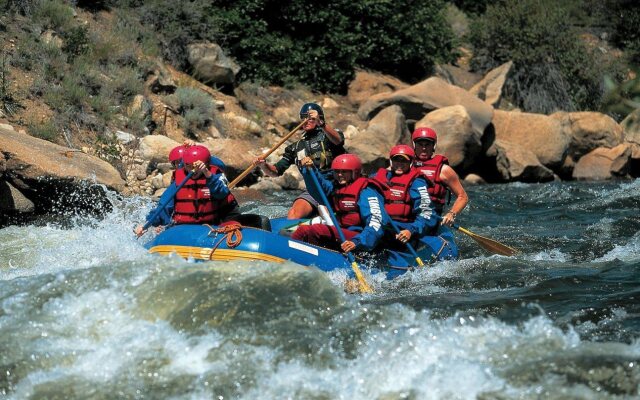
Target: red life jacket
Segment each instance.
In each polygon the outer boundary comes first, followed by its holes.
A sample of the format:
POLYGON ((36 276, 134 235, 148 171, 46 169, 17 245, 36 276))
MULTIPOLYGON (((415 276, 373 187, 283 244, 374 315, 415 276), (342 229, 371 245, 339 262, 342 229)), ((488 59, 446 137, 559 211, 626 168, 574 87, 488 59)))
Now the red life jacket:
POLYGON ((413 215, 412 204, 410 196, 410 188, 416 178, 422 175, 418 169, 412 169, 407 173, 400 175, 392 174, 390 179, 387 178, 389 170, 380 167, 373 179, 380 183, 385 188, 384 193, 384 207, 389 216, 395 221, 410 222, 415 220, 415 215, 413 215))
POLYGON ((332 195, 332 201, 338 222, 340 226, 346 228, 352 226, 362 226, 364 222, 361 217, 358 201, 361 192, 368 186, 374 184, 382 193, 383 189, 378 182, 361 176, 351 183, 334 191, 332 195))
POLYGON ((448 160, 444 155, 436 154, 426 161, 422 161, 418 160, 414 161, 414 168, 420 171, 432 185, 429 185, 428 190, 431 200, 436 208, 438 208, 441 212, 446 200, 447 188, 440 179, 441 171, 444 165, 449 165, 448 160))
MULTIPOLYGON (((203 175, 195 181, 192 177, 174 196, 175 204, 173 219, 176 224, 215 224, 219 223, 221 218, 238 205, 235 198, 231 193, 224 199, 218 200, 211 197, 210 189, 206 185, 206 179, 203 175)), ((186 174, 183 168, 175 170, 175 180, 176 184, 180 184, 185 178, 186 174)), ((217 166, 210 166, 209 171, 213 174, 217 174, 222 172, 217 166)))

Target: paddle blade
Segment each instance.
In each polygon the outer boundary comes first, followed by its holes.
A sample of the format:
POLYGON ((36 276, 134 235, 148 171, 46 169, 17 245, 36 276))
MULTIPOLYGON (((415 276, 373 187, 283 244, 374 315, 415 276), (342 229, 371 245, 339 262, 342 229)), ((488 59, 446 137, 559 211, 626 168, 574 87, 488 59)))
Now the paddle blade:
POLYGON ((351 265, 355 275, 358 281, 361 294, 362 293, 373 293, 373 289, 371 287, 366 281, 359 267, 355 261, 351 263, 351 265))
POLYGON ((457 227, 458 230, 469 236, 473 239, 483 248, 493 254, 508 256, 516 255, 519 251, 508 246, 491 239, 482 236, 474 233, 462 227, 457 227))

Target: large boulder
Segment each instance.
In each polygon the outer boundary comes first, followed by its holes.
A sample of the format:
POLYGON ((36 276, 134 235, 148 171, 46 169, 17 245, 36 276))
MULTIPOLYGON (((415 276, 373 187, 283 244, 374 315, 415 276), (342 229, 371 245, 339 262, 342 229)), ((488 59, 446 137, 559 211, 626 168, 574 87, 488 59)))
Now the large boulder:
POLYGON ((573 178, 580 180, 605 180, 615 178, 626 178, 629 172, 630 161, 632 153, 632 146, 629 144, 622 144, 612 148, 604 148, 606 147, 597 148, 580 158, 573 169, 573 178))
POLYGON ((41 214, 47 212, 83 212, 102 213, 109 210, 111 206, 109 196, 104 188, 122 191, 126 184, 116 169, 105 161, 77 150, 64 147, 12 130, 0 129, 0 153, 4 157, 3 167, 4 171, 0 174, 2 204, 1 208, 8 213, 30 213, 41 214))
POLYGON ((445 155, 449 160, 450 165, 455 169, 468 170, 474 163, 482 150, 482 135, 473 129, 470 117, 466 110, 466 108, 460 105, 445 107, 428 113, 425 117, 416 123, 416 128, 421 127, 429 127, 435 130, 438 135, 438 141, 437 145, 438 153, 445 155))
POLYGON ((493 121, 496 140, 512 143, 533 153, 542 165, 555 171, 562 169, 569 145, 572 139, 564 130, 560 121, 547 115, 495 110, 493 121))
POLYGON ((569 154, 575 161, 584 155, 599 147, 613 148, 622 143, 624 139, 624 135, 622 127, 614 120, 607 115, 595 112, 559 112, 551 115, 550 117, 560 122, 563 126, 566 133, 571 139, 569 147, 569 154))
POLYGON ((5 175, 24 181, 52 180, 56 181, 75 182, 81 181, 102 184, 111 189, 122 190, 124 186, 124 181, 117 170, 111 165, 102 159, 65 147, 12 130, 0 129, 0 152, 6 156, 5 175))
POLYGON ((496 166, 499 173, 505 181, 538 182, 544 182, 554 180, 554 172, 542 165, 535 154, 527 148, 507 140, 496 140, 493 146, 497 153, 496 162, 496 166))
POLYGON ((358 106, 370 98, 373 94, 387 93, 391 93, 397 90, 405 88, 409 85, 391 76, 361 70, 357 70, 355 74, 355 78, 351 81, 348 88, 347 99, 353 104, 358 106))
MULTIPOLYGON (((208 147, 212 154, 220 158, 225 163, 226 167, 225 171, 228 178, 232 180, 252 164, 253 160, 257 155, 262 154, 261 149, 257 148, 253 142, 244 140, 232 139, 209 139, 204 141, 204 145, 208 147)), ((257 173, 246 177, 246 183, 254 183, 257 179, 257 173)))
POLYGON ((226 131, 233 132, 236 137, 258 136, 262 136, 264 130, 259 124, 241 115, 238 115, 233 112, 228 112, 223 114, 220 118, 226 128, 226 131))
POLYGON ((194 77, 204 83, 210 84, 214 83, 223 84, 234 84, 236 76, 240 70, 239 65, 225 55, 222 49, 219 45, 212 43, 198 43, 188 45, 187 49, 187 53, 188 60, 193 69, 193 73, 194 77))
POLYGON ((170 94, 174 93, 177 88, 177 86, 174 80, 170 69, 166 68, 166 66, 159 62, 157 62, 154 67, 152 72, 148 78, 145 84, 150 92, 157 94, 170 94))
POLYGON ((346 150, 359 156, 367 169, 372 171, 380 167, 386 166, 389 152, 392 147, 399 143, 408 143, 410 140, 409 132, 406 126, 405 118, 399 106, 390 106, 379 113, 370 121, 365 131, 359 133, 352 140, 346 140, 346 150))
POLYGON ((456 105, 463 105, 471 118, 473 129, 478 133, 482 134, 493 118, 493 108, 475 96, 463 89, 449 84, 437 77, 432 77, 415 85, 389 93, 378 94, 373 96, 359 108, 358 114, 362 120, 369 120, 382 110, 392 105, 398 105, 407 119, 420 120, 425 114, 436 109, 456 105))
POLYGON ((482 76, 478 74, 470 72, 464 68, 448 64, 440 64, 435 66, 435 76, 442 78, 449 84, 460 87, 466 90, 470 89, 482 79, 482 76))
POLYGON ((281 106, 273 109, 272 114, 274 118, 278 124, 291 130, 301 122, 299 116, 298 111, 298 107, 292 106, 281 106))
POLYGON ((162 135, 148 135, 140 140, 139 153, 140 157, 144 160, 154 164, 168 162, 168 156, 171 150, 181 144, 181 143, 162 135))
POLYGON ((513 65, 512 60, 494 69, 487 73, 486 76, 469 90, 470 93, 475 95, 479 98, 483 100, 488 104, 494 107, 500 102, 502 95, 502 90, 507 77, 513 65))

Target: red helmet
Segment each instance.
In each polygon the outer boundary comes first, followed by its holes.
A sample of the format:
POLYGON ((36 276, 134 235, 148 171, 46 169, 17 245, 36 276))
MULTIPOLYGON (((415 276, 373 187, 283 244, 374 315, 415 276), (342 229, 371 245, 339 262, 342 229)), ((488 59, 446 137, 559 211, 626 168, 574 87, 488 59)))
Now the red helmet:
POLYGON ((198 160, 208 165, 209 164, 211 155, 209 150, 205 147, 200 145, 194 145, 196 146, 191 146, 184 151, 183 158, 183 162, 186 164, 191 164, 198 160))
POLYGON ((331 164, 331 168, 334 170, 352 170, 354 178, 361 176, 362 163, 358 156, 354 154, 343 154, 336 157, 331 164))
POLYGON ((414 142, 418 140, 424 139, 433 141, 435 144, 437 141, 437 135, 435 131, 433 129, 425 127, 420 127, 422 128, 416 128, 412 134, 412 141, 414 142))
POLYGON ((397 145, 393 147, 390 151, 390 153, 389 157, 392 158, 399 155, 403 156, 410 160, 415 158, 415 153, 413 149, 409 146, 400 144, 402 145, 397 145))
POLYGON ((172 162, 181 160, 185 151, 185 147, 181 145, 172 149, 169 154, 169 161, 172 162))

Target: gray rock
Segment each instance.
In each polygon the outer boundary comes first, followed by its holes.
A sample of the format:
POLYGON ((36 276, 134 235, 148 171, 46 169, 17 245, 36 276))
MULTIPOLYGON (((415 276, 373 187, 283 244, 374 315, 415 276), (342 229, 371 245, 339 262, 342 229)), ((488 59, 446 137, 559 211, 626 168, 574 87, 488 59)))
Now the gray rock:
POLYGON ((136 139, 136 138, 133 134, 126 132, 118 130, 119 131, 116 131, 115 135, 118 141, 125 145, 130 143, 136 139))
POLYGON ((574 168, 573 173, 573 178, 580 180, 605 180, 615 178, 626 177, 629 172, 630 161, 632 154, 632 145, 628 144, 622 144, 613 148, 597 148, 579 159, 574 168))
POLYGON ((104 184, 106 187, 120 191, 124 188, 124 182, 119 173, 113 166, 101 159, 84 153, 78 150, 68 148, 37 138, 10 130, 0 128, 0 152, 6 155, 6 170, 12 172, 12 181, 14 185, 19 179, 28 185, 37 185, 38 180, 47 179, 55 182, 65 187, 70 186, 78 186, 79 182, 104 184))
POLYGON ((198 43, 196 44, 191 44, 187 46, 188 60, 192 67, 194 77, 204 83, 211 84, 211 83, 230 84, 234 84, 236 76, 240 70, 240 66, 231 59, 225 55, 222 49, 219 45, 212 43, 198 43))
POLYGON ((26 213, 33 212, 35 208, 34 203, 26 197, 16 188, 8 182, 0 179, 0 210, 6 212, 13 212, 26 213))

